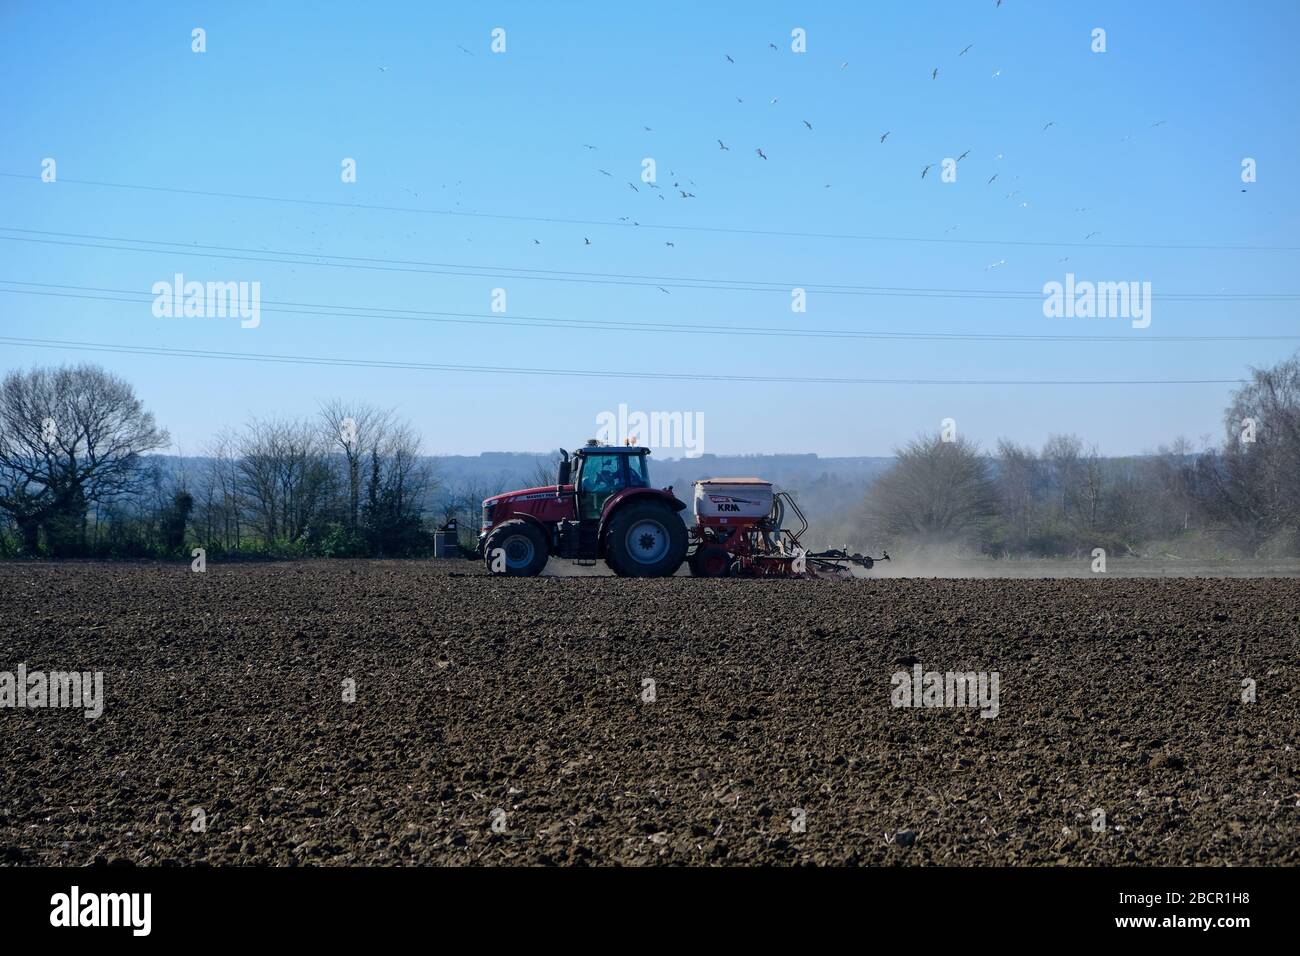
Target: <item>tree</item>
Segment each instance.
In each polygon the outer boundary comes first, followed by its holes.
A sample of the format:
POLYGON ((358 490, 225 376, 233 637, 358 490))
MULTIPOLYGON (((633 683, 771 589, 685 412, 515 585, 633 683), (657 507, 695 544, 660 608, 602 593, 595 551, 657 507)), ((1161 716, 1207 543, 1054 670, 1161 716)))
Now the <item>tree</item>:
POLYGON ((251 521, 265 544, 272 545, 279 542, 296 543, 302 541, 324 509, 333 479, 317 429, 304 422, 254 419, 246 428, 238 449, 238 481, 240 492, 248 507, 251 521))
POLYGON ((141 455, 169 444, 167 432, 160 430, 126 381, 95 365, 83 365, 9 372, 0 386, 0 508, 16 523, 25 552, 36 552, 43 529, 52 554, 62 555, 84 551, 86 515, 90 506, 107 505, 140 489, 142 481, 141 455))
POLYGON ((555 486, 559 465, 562 460, 558 450, 544 459, 537 460, 532 471, 525 480, 529 484, 534 487, 555 486))
POLYGON ((363 485, 363 469, 373 450, 385 441, 387 433, 392 424, 393 412, 360 403, 349 403, 339 399, 333 399, 320 405, 320 417, 326 443, 343 455, 344 480, 347 488, 346 525, 351 532, 356 530, 360 520, 363 485))
POLYGON ((423 549, 427 543, 422 516, 424 498, 432 480, 431 465, 419 453, 420 441, 410 424, 388 420, 381 441, 370 449, 370 473, 367 486, 367 501, 362 514, 364 531, 371 553, 378 555, 396 555, 413 554, 423 549))
POLYGON ((206 449, 206 464, 199 477, 198 498, 196 505, 197 517, 195 525, 201 543, 208 548, 219 545, 221 549, 238 549, 243 539, 243 516, 245 504, 240 487, 240 471, 237 459, 238 436, 230 430, 223 430, 206 449))
POLYGON ((1224 418, 1225 439, 1220 453, 1201 456, 1194 475, 1196 500, 1211 520, 1225 525, 1242 546, 1254 553, 1282 531, 1295 536, 1300 530, 1300 351, 1290 359, 1268 369, 1251 369, 1251 379, 1235 391, 1224 418))
POLYGON ((180 551, 184 546, 187 524, 194 505, 194 498, 188 491, 180 490, 175 493, 169 506, 163 513, 161 522, 162 528, 163 545, 167 552, 172 553, 180 551))
POLYGON ((986 461, 975 446, 964 439, 949 443, 937 436, 917 438, 896 453, 898 461, 872 485, 867 497, 866 514, 873 535, 895 542, 909 542, 922 545, 937 543, 982 543, 990 520, 996 513, 996 492, 988 474, 986 461))
POLYGON ((1043 449, 1042 458, 1048 465, 1059 504, 1059 515, 1069 521, 1079 502, 1083 470, 1081 460, 1083 445, 1078 436, 1059 434, 1050 436, 1043 449))
POLYGON ((1023 545, 1030 537, 1035 506, 1042 484, 1040 464, 1036 455, 1031 448, 1020 446, 1004 438, 998 442, 998 467, 997 484, 1001 501, 1002 513, 1017 543, 1023 545))

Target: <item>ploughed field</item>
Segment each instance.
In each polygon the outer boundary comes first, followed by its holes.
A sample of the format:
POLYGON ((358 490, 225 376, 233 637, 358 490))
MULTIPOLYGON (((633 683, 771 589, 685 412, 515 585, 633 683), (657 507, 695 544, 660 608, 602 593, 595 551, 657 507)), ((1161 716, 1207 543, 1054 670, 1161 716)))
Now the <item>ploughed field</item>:
POLYGON ((0 672, 103 671, 103 715, 91 721, 80 709, 0 708, 0 862, 11 864, 1300 864, 1300 582, 1294 579, 883 580, 785 581, 563 577, 494 580, 468 561, 223 564, 211 560, 201 575, 185 565, 0 564, 0 672), (998 673, 996 717, 970 707, 900 707, 891 674, 923 671, 998 673), (1255 702, 1241 700, 1245 678, 1255 681, 1255 702))

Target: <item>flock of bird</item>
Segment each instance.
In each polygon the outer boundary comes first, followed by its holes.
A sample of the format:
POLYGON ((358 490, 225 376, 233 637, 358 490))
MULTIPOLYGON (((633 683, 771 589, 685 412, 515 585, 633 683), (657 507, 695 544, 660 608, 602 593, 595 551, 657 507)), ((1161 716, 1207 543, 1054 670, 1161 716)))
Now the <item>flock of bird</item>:
MULTIPOLYGON (((662 187, 652 180, 643 179, 639 185, 631 180, 626 183, 628 189, 639 194, 644 187, 647 191, 656 191, 658 200, 666 201, 662 187)), ((680 200, 696 199, 696 194, 679 182, 674 171, 670 170, 669 174, 680 200)), ((760 145, 753 148, 753 154, 759 160, 766 162, 770 159, 764 147, 760 145)), ((924 181, 937 164, 929 161, 920 168, 920 178, 924 181)), ((731 152, 733 147, 720 137, 716 139, 719 152, 731 152)), ((974 43, 968 43, 955 53, 958 59, 966 56, 974 47, 974 43)), ((941 66, 934 66, 929 73, 931 82, 938 81, 941 71, 941 66)), ((879 134, 879 145, 885 146, 893 130, 886 130, 879 134)), ((971 155, 971 149, 965 149, 956 157, 955 162, 960 163, 971 155)), ((726 64, 734 66, 738 63, 731 53, 723 53, 726 64)), ((802 125, 809 133, 814 131, 813 122, 803 118, 802 125)), ((986 185, 991 185, 998 181, 1000 173, 995 172, 986 180, 986 185)), ((769 42, 766 49, 771 52, 780 52, 777 43, 769 42)), ((605 168, 597 168, 600 175, 612 178, 614 174, 605 168)), ((590 151, 597 151, 599 147, 590 143, 582 143, 583 148, 590 151)), ((1056 125, 1055 121, 1049 121, 1041 128, 1044 133, 1056 125)), ((770 107, 779 104, 779 96, 773 96, 769 101, 770 107)), ((619 221, 639 225, 637 221, 625 216, 619 221)), ((1007 194, 1006 199, 1014 199, 1019 193, 1018 189, 1007 194)), ((736 103, 741 104, 745 103, 744 96, 735 96, 736 103)), ((839 64, 840 71, 849 68, 848 61, 839 64)), ((584 246, 592 245, 589 237, 583 237, 584 246)), ((997 79, 1001 74, 1001 70, 996 70, 991 77, 997 79)), ((665 242, 665 247, 674 248, 674 242, 665 242)), ((1029 203, 1023 200, 1019 206, 1028 208, 1029 203)), ((642 126, 646 132, 654 132, 649 126, 642 126)), ((695 185, 692 180, 687 180, 687 185, 691 187, 695 185)), ((1000 7, 1003 0, 996 0, 995 6, 1000 7)), ((1003 157, 1000 153, 994 158, 1000 161, 1003 157)), ((830 189, 832 184, 826 183, 823 188, 830 189)), ((995 263, 988 268, 994 268, 1002 263, 995 263)))
MULTIPOLYGON (((643 177, 638 181, 627 180, 625 185, 629 191, 656 195, 659 201, 667 201, 664 188, 652 177, 643 177)), ((686 177, 678 177, 674 170, 669 170, 669 178, 680 202, 695 199, 696 182, 686 177)), ((753 146, 753 155, 762 162, 769 162, 768 152, 763 145, 753 146)), ((925 180, 938 163, 932 161, 922 164, 919 174, 921 180, 925 180)), ((719 136, 716 140, 718 152, 732 152, 732 146, 719 136)), ((968 43, 955 53, 955 59, 966 57, 974 47, 974 43, 968 43)), ((942 65, 935 65, 929 72, 930 82, 939 82, 942 65)), ((885 130, 879 134, 878 143, 883 148, 894 131, 885 130)), ((965 149, 951 162, 960 163, 970 157, 972 149, 965 149)), ((985 185, 990 186, 999 181, 1001 173, 995 170, 987 179, 985 185)), ((1048 120, 1041 128, 1041 133, 1046 133, 1058 124, 1053 120, 1048 120)), ((602 176, 615 179, 615 174, 602 166, 596 170, 602 176)), ((582 149, 597 153, 599 146, 592 143, 581 143, 582 149)), ((802 119, 802 126, 810 133, 814 132, 814 125, 809 119, 802 119)), ((723 53, 725 62, 733 66, 738 63, 731 53, 723 53)), ((621 216, 618 221, 632 225, 641 224, 628 216, 621 216)), ((1013 189, 1004 197, 1010 201, 1020 195, 1020 189, 1013 189)), ((780 52, 777 43, 769 42, 767 48, 769 52, 780 52)), ((985 271, 1001 266, 1005 261, 998 261, 987 266, 985 271)), ((769 106, 776 106, 781 98, 774 96, 769 99, 769 106)), ((1085 236, 1085 241, 1100 234, 1094 230, 1085 236)), ((583 246, 592 246, 592 240, 584 235, 583 246)), ((1018 205, 1022 208, 1028 208, 1030 204, 1027 200, 1021 200, 1018 205)), ((999 69, 992 73, 993 80, 999 78, 1003 72, 999 69)), ((849 63, 844 61, 838 65, 840 70, 848 69, 849 63)), ((737 95, 735 99, 738 104, 744 104, 745 98, 737 95)), ((1152 128, 1162 126, 1166 122, 1162 120, 1152 124, 1152 128)), ((651 127, 642 125, 643 132, 654 133, 651 127)), ((670 241, 663 243, 668 248, 675 248, 675 244, 670 241)), ((995 161, 1003 160, 1003 154, 999 153, 994 156, 995 161)), ((472 56, 472 52, 462 46, 461 51, 472 56)), ((995 0, 995 7, 1001 7, 1003 0, 995 0)), ((541 240, 533 239, 533 244, 542 245, 541 240)), ((830 189, 832 184, 826 183, 823 188, 830 189)), ((1125 136, 1121 143, 1132 138, 1125 136)), ((945 233, 957 228, 953 225, 945 233)), ((1013 184, 1020 177, 1014 176, 1013 184)))

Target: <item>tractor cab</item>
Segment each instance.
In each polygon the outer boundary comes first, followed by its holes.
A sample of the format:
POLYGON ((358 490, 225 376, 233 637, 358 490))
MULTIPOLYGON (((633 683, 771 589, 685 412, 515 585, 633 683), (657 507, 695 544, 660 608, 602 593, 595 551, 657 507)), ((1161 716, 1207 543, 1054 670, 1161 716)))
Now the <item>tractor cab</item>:
MULTIPOLYGON (((576 517, 581 521, 599 521, 603 514, 605 504, 611 497, 627 488, 650 488, 646 457, 650 449, 643 447, 601 445, 591 439, 584 448, 574 453, 573 485, 576 492, 576 517)), ((560 463, 559 486, 567 485, 570 463, 567 458, 560 463)))

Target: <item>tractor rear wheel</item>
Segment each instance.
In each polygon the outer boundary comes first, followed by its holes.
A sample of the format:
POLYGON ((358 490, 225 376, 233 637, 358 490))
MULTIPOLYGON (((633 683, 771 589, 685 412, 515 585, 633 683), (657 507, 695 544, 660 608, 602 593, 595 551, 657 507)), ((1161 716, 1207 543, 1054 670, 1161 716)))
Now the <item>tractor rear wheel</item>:
POLYGON ((701 577, 723 577, 729 574, 731 559, 731 555, 724 546, 717 544, 702 544, 691 557, 689 564, 691 575, 701 577))
POLYGON ((484 545, 484 559, 490 573, 495 575, 518 576, 537 576, 545 566, 549 556, 546 537, 537 525, 522 519, 512 519, 504 522, 490 533, 484 545))
POLYGON ((679 516, 668 507, 653 502, 627 503, 619 509, 609 523, 605 550, 606 562, 617 575, 632 577, 659 577, 674 575, 684 559, 687 548, 686 529, 679 516))

